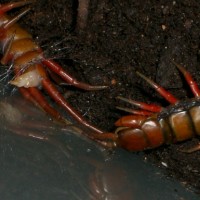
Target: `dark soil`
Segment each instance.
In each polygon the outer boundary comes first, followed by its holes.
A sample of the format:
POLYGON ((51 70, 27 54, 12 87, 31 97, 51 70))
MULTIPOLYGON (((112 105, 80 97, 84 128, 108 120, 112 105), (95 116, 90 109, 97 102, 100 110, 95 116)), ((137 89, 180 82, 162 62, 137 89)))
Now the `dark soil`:
MULTIPOLYGON (((95 0, 90 2, 89 9, 89 15, 86 27, 82 30, 76 26, 77 10, 78 2, 75 0, 39 0, 31 6, 31 11, 20 22, 24 27, 32 33, 34 38, 42 47, 48 57, 55 58, 70 73, 79 80, 95 85, 108 85, 110 88, 100 91, 87 92, 67 87, 66 94, 70 103, 76 109, 89 121, 105 131, 115 131, 114 122, 121 116, 126 115, 126 113, 116 109, 117 105, 124 105, 122 101, 116 100, 115 96, 120 96, 146 102, 151 102, 165 106, 169 105, 150 86, 135 74, 136 69, 154 80, 164 87, 179 99, 184 99, 193 97, 182 77, 170 60, 173 59, 190 71, 195 80, 200 84, 200 50, 199 52, 200 39, 199 35, 200 29, 200 6, 198 0, 181 0, 171 1, 165 0, 157 1, 117 0, 113 1, 105 0, 95 0)), ((189 187, 195 188, 196 192, 200 192, 200 152, 196 152, 191 154, 187 154, 180 151, 181 149, 188 148, 198 142, 198 138, 193 140, 179 144, 167 145, 145 153, 145 158, 166 170, 166 175, 174 177, 189 187)))

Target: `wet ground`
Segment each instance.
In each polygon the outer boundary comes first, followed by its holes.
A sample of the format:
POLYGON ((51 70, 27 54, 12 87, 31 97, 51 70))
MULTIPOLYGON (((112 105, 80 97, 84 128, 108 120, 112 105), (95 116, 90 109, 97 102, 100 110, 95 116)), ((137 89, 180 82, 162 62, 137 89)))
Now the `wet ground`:
MULTIPOLYGON (((89 5, 88 19, 84 28, 77 27, 77 12, 78 2, 74 0, 60 0, 56 1, 48 0, 37 0, 33 5, 29 14, 21 20, 21 24, 32 33, 34 38, 42 47, 47 57, 54 58, 75 77, 80 80, 95 85, 108 85, 110 88, 100 91, 87 92, 70 87, 63 87, 63 91, 68 100, 86 119, 100 128, 107 131, 114 131, 114 121, 127 113, 115 109, 117 105, 123 105, 121 101, 116 100, 115 96, 121 96, 147 102, 153 102, 164 106, 168 105, 156 92, 135 74, 136 70, 140 71, 163 86, 178 98, 183 99, 193 96, 192 95, 180 74, 171 62, 172 59, 186 67, 198 83, 200 83, 200 72, 199 68, 200 56, 199 52, 200 36, 199 38, 200 10, 199 1, 195 0, 186 0, 168 1, 164 0, 158 1, 114 0, 116 1, 102 0, 93 0, 89 5)), ((179 151, 184 148, 187 148, 195 143, 198 143, 198 139, 194 139, 189 142, 161 147, 157 149, 145 152, 144 159, 148 160, 166 171, 166 176, 171 176, 178 180, 190 188, 194 188, 199 194, 200 190, 200 173, 199 169, 200 161, 200 152, 196 152, 191 154, 187 154, 179 151)))

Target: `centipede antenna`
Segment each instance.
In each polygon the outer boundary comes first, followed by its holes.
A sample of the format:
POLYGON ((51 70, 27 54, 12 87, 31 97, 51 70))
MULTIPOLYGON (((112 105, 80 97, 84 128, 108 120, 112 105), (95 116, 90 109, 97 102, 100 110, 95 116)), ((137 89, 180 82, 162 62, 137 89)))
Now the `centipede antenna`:
POLYGON ((6 13, 7 12, 13 9, 14 8, 21 7, 35 2, 33 1, 18 1, 20 2, 9 3, 1 5, 0 6, 0 14, 6 13))
POLYGON ((176 63, 176 62, 172 60, 172 62, 178 69, 183 75, 190 87, 195 97, 199 97, 200 95, 200 90, 197 84, 193 79, 190 73, 180 65, 176 63))
POLYGON ((162 108, 163 107, 153 104, 149 104, 142 102, 135 101, 133 100, 118 96, 117 98, 116 96, 116 98, 128 103, 129 103, 145 110, 152 112, 160 112, 162 108))
POLYGON ((170 92, 167 91, 162 87, 150 79, 145 76, 141 73, 137 71, 136 74, 146 81, 148 83, 162 96, 170 103, 173 104, 177 102, 178 100, 177 98, 173 96, 170 92))
POLYGON ((148 116, 152 115, 152 112, 151 112, 144 110, 138 110, 126 108, 117 106, 116 108, 120 110, 125 111, 132 114, 137 115, 143 115, 148 116))
POLYGON ((8 29, 9 28, 13 25, 22 17, 31 9, 27 8, 29 9, 26 9, 16 16, 14 17, 6 23, 4 24, 3 24, 2 28, 4 29, 8 29))

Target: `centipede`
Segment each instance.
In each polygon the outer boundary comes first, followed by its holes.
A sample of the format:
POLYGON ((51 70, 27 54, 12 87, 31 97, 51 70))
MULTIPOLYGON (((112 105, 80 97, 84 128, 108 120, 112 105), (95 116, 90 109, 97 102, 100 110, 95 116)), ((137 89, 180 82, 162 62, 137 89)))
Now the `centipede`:
MULTIPOLYGON (((183 75, 191 90, 194 96, 192 99, 180 100, 158 84, 141 73, 140 72, 136 72, 137 75, 146 81, 166 100, 171 104, 167 107, 163 107, 155 104, 149 104, 142 102, 137 101, 119 96, 116 98, 122 101, 130 104, 139 108, 140 109, 134 109, 126 108, 118 106, 117 108, 124 111, 131 113, 130 115, 124 116, 119 119, 115 122, 116 127, 117 127, 114 133, 94 134, 94 140, 98 141, 103 145, 109 147, 121 147, 127 150, 132 151, 142 151, 150 149, 154 149, 164 144, 169 144, 181 142, 186 141, 196 136, 200 136, 200 90, 197 84, 194 80, 189 72, 182 66, 178 64, 172 60, 173 63, 183 75)), ((200 145, 196 145, 189 149, 182 151, 189 153, 200 150, 200 145)))
MULTIPOLYGON (((20 1, 18 2, 0 4, 0 45, 2 57, 0 61, 2 65, 11 65, 14 73, 14 77, 9 83, 18 88, 23 97, 43 110, 53 118, 65 124, 69 124, 69 121, 49 103, 40 89, 43 88, 54 102, 61 107, 79 123, 91 130, 90 134, 84 134, 90 139, 105 147, 111 148, 120 147, 130 151, 141 151, 156 148, 164 144, 170 144, 184 141, 200 135, 200 90, 197 83, 194 80, 189 72, 185 68, 173 61, 174 64, 183 75, 195 97, 187 100, 179 100, 165 89, 141 73, 136 71, 137 75, 146 81, 163 97, 171 104, 167 108, 153 104, 148 104, 119 96, 117 99, 132 104, 140 109, 135 110, 127 108, 118 107, 118 109, 130 112, 131 114, 123 117, 115 122, 116 130, 112 132, 104 132, 84 119, 84 117, 69 104, 64 97, 56 87, 49 76, 49 72, 53 73, 60 77, 63 81, 70 85, 88 91, 101 90, 109 87, 104 85, 94 86, 77 80, 68 73, 63 67, 53 60, 45 57, 41 48, 33 39, 30 33, 20 26, 18 22, 31 8, 27 8, 14 17, 10 17, 6 14, 13 9, 32 4, 34 1, 20 1)), ((198 145, 188 151, 189 152, 200 150, 200 145, 198 145)))
POLYGON ((46 91, 50 98, 71 116, 74 120, 93 131, 97 133, 102 133, 102 131, 84 119, 82 115, 71 106, 57 88, 50 78, 49 73, 50 72, 59 76, 62 81, 69 85, 80 89, 89 91, 96 90, 101 90, 107 88, 107 86, 95 86, 79 81, 74 78, 56 62, 54 60, 46 58, 41 48, 34 40, 30 33, 20 26, 18 22, 21 18, 27 14, 30 8, 26 8, 16 16, 12 17, 8 16, 8 12, 15 8, 25 7, 32 4, 34 1, 21 1, 17 2, 7 3, 0 5, 0 45, 2 57, 1 60, 1 64, 7 66, 12 66, 12 70, 15 76, 8 82, 17 88, 26 100, 30 101, 50 115, 53 118, 64 124, 70 124, 69 120, 54 108, 49 102, 41 90, 41 88, 46 91))

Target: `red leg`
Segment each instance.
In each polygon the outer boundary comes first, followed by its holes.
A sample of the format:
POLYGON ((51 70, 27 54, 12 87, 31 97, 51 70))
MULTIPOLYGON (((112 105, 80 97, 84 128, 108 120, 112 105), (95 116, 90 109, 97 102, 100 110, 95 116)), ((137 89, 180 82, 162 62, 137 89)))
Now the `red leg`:
POLYGON ((23 87, 20 87, 18 88, 20 92, 24 97, 26 99, 29 101, 34 102, 32 103, 36 104, 36 102, 30 93, 30 91, 29 93, 27 89, 23 87))
POLYGON ((173 104, 177 102, 178 100, 177 98, 173 96, 173 95, 157 84, 142 74, 138 72, 136 72, 139 76, 148 82, 156 91, 166 99, 169 103, 173 104))
MULTIPOLYGON (((102 131, 85 121, 82 116, 69 105, 64 98, 59 92, 53 85, 49 79, 45 78, 43 78, 42 83, 43 88, 45 89, 52 98, 53 99, 78 121, 79 122, 94 131, 98 133, 103 133, 103 131, 102 131)), ((69 121, 68 121, 61 116, 59 112, 57 112, 54 108, 49 105, 49 103, 44 97, 40 91, 40 90, 34 87, 25 88, 21 87, 19 89, 22 94, 27 100, 31 101, 35 104, 41 108, 47 113, 59 121, 69 124, 69 121)))
POLYGON ((28 4, 33 3, 33 1, 19 1, 21 2, 8 3, 0 5, 0 15, 1 15, 9 11, 14 8, 21 7, 28 4))
POLYGON ((152 112, 160 112, 162 108, 162 107, 157 105, 144 103, 142 102, 140 102, 129 99, 118 96, 117 98, 116 96, 116 98, 131 104, 139 107, 145 110, 152 112))
POLYGON ((44 97, 40 91, 36 88, 32 87, 28 88, 19 88, 19 89, 22 94, 26 99, 31 101, 35 104, 41 108, 46 112, 56 119, 65 123, 67 122, 66 120, 62 118, 60 114, 52 107, 50 106, 48 102, 44 97))
POLYGON ((187 153, 192 153, 198 151, 200 151, 200 144, 197 144, 192 147, 188 149, 179 150, 182 152, 187 153))
MULTIPOLYGON (((12 26, 23 16, 30 10, 28 9, 25 10, 16 16, 12 18, 5 23, 3 23, 0 27, 0 38, 1 40, 5 39, 6 36, 4 35, 6 30, 7 30, 12 26)), ((8 51, 9 51, 9 48, 8 50, 7 52, 5 52, 2 62, 3 60, 2 64, 3 63, 8 59, 9 59, 8 53, 9 53, 8 51)), ((1 6, 0 8, 0 16, 1 14, 1 6)), ((8 48, 10 47, 8 45, 8 48)), ((7 44, 9 45, 11 44, 7 44)))
POLYGON ((59 92, 55 87, 50 81, 50 80, 46 78, 45 80, 45 77, 42 81, 42 85, 43 87, 48 93, 52 98, 53 99, 71 115, 79 122, 85 126, 89 128, 97 133, 103 133, 102 131, 90 124, 86 121, 85 120, 78 112, 74 110, 59 92))
POLYGON ((13 27, 13 23, 14 24, 22 17, 31 9, 27 9, 25 10, 19 14, 8 21, 7 23, 3 24, 4 25, 0 28, 3 28, 5 30, 11 27, 12 25, 13 27))
POLYGON ((135 115, 140 115, 149 116, 153 114, 154 113, 144 110, 138 110, 126 108, 121 107, 117 106, 116 108, 120 110, 121 110, 131 113, 135 115))
POLYGON ((186 70, 180 65, 175 62, 172 60, 172 61, 179 70, 183 75, 184 76, 192 91, 195 96, 195 97, 199 97, 200 95, 200 90, 197 84, 193 79, 190 73, 186 70))
POLYGON ((49 69, 57 74, 65 81, 69 84, 81 89, 88 90, 99 90, 107 88, 107 86, 94 86, 81 82, 78 81, 72 77, 64 70, 63 69, 60 65, 55 62, 51 60, 44 59, 42 62, 43 64, 49 68, 49 69))

